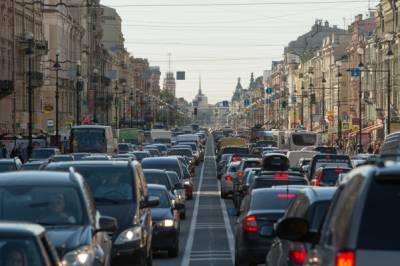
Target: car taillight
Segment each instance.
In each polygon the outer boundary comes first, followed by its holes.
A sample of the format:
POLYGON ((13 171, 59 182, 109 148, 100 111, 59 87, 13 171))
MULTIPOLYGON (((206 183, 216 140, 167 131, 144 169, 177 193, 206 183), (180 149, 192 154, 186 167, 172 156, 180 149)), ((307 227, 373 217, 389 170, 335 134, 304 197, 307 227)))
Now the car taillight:
POLYGON ((234 162, 241 161, 241 157, 237 156, 233 156, 235 157, 232 157, 232 161, 234 162))
POLYGON ((344 170, 340 168, 336 168, 335 170, 336 171, 334 172, 339 174, 344 172, 344 170))
POLYGON ((227 175, 226 177, 225 175, 225 180, 228 181, 232 181, 233 179, 233 177, 229 175, 227 175))
POLYGON ((296 196, 296 194, 279 193, 277 196, 279 197, 277 198, 295 198, 296 196))
POLYGON ((345 252, 341 252, 337 253, 336 258, 336 266, 355 266, 355 255, 353 251, 343 251, 345 252))
POLYGON ((305 264, 307 255, 307 252, 303 250, 290 250, 289 254, 291 262, 296 265, 301 265, 305 264))
POLYGON ((257 232, 258 229, 257 224, 256 217, 252 215, 248 216, 243 220, 243 230, 246 232, 257 232))
POLYGON ((273 175, 273 178, 276 180, 288 180, 289 176, 289 174, 285 173, 277 173, 273 175))
POLYGON ((236 176, 240 178, 244 176, 244 172, 242 171, 238 171, 236 174, 236 176))

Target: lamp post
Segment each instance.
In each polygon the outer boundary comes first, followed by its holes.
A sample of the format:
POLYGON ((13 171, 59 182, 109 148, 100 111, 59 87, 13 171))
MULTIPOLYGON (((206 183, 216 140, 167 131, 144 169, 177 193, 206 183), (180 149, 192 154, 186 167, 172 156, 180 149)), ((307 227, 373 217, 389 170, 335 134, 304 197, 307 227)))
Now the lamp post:
POLYGON ((387 63, 387 70, 388 74, 387 87, 388 92, 387 95, 387 113, 386 132, 388 136, 391 132, 391 87, 391 61, 394 57, 394 55, 389 42, 388 51, 385 58, 387 63))
POLYGON ((122 85, 122 90, 123 100, 122 105, 123 103, 122 114, 122 124, 124 125, 126 121, 126 94, 127 90, 126 89, 127 85, 126 82, 123 82, 122 85))
MULTIPOLYGON (((359 80, 359 131, 358 148, 358 152, 361 153, 363 152, 362 141, 362 75, 360 75, 359 80)), ((360 70, 364 67, 364 65, 362 61, 362 57, 364 53, 364 52, 363 48, 359 47, 357 50, 357 54, 359 55, 359 64, 358 66, 360 70)))
POLYGON ((323 128, 322 132, 324 132, 325 134, 326 126, 325 113, 326 109, 325 96, 325 85, 326 81, 325 76, 325 72, 322 72, 322 124, 323 128))
POLYGON ((133 126, 133 112, 134 102, 133 89, 132 89, 129 97, 130 109, 130 128, 134 127, 133 126))
POLYGON ((337 76, 336 74, 337 80, 337 87, 338 85, 337 92, 337 125, 338 123, 337 134, 339 143, 341 143, 342 135, 342 124, 340 112, 340 84, 342 77, 342 75, 340 71, 341 63, 341 61, 337 61, 336 63, 337 69, 337 76))
POLYGON ((55 106, 56 116, 55 128, 56 146, 58 147, 60 146, 59 135, 59 70, 61 66, 59 62, 60 50, 57 50, 56 55, 56 60, 54 65, 52 66, 55 68, 56 72, 56 89, 55 93, 56 107, 55 106))
POLYGON ((309 72, 309 107, 310 125, 310 131, 313 131, 313 119, 312 106, 314 102, 315 96, 313 93, 313 82, 312 84, 313 74, 314 74, 312 69, 310 67, 309 72))
POLYGON ((93 71, 93 74, 96 82, 95 82, 94 99, 94 109, 93 120, 96 124, 97 122, 97 93, 98 79, 99 71, 96 67, 93 71))
POLYGON ((114 102, 115 106, 115 128, 118 129, 119 127, 118 109, 119 101, 118 91, 119 91, 118 85, 116 82, 115 90, 115 94, 114 98, 115 104, 114 102))
POLYGON ((28 42, 28 47, 25 51, 25 53, 28 57, 28 110, 29 114, 28 133, 28 157, 30 158, 32 151, 33 147, 32 145, 33 123, 33 114, 32 103, 33 99, 32 98, 33 94, 32 81, 32 58, 34 54, 34 43, 33 34, 31 33, 27 33, 26 38, 27 44, 28 42))
POLYGON ((80 104, 81 98, 81 94, 83 83, 82 85, 81 69, 81 63, 79 59, 76 64, 77 66, 77 70, 76 93, 76 125, 80 125, 81 124, 80 120, 81 114, 81 102, 80 104))
POLYGON ((304 125, 304 88, 305 90, 304 85, 304 79, 305 78, 301 77, 301 123, 303 127, 304 125))

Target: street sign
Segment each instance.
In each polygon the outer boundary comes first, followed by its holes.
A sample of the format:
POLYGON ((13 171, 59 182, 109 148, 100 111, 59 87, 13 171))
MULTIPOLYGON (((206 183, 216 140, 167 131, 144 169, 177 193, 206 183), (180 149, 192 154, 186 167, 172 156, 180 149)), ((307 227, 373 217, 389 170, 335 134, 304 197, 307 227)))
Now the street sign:
POLYGON ((49 128, 53 128, 54 126, 54 120, 50 119, 48 120, 47 121, 47 127, 49 128))
POLYGON ((296 104, 297 100, 297 97, 295 95, 291 96, 291 98, 292 104, 296 104))
POLYGON ((351 76, 354 77, 360 77, 361 75, 361 69, 359 68, 352 68, 351 71, 351 76))
POLYGON ((266 93, 268 94, 272 94, 273 90, 271 87, 269 87, 265 89, 266 93))
POLYGON ((230 102, 226 101, 221 102, 223 103, 223 107, 229 107, 229 103, 230 102))
POLYGON ((246 107, 250 105, 250 99, 244 99, 244 106, 246 106, 246 107))

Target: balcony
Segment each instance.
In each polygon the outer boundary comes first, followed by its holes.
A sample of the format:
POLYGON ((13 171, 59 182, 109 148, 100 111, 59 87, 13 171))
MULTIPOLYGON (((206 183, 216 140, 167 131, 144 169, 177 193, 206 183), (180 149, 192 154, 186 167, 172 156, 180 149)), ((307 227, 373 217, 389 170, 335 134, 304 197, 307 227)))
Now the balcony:
POLYGON ((8 96, 13 93, 14 88, 14 84, 12 80, 0 80, 0 98, 2 98, 8 96))

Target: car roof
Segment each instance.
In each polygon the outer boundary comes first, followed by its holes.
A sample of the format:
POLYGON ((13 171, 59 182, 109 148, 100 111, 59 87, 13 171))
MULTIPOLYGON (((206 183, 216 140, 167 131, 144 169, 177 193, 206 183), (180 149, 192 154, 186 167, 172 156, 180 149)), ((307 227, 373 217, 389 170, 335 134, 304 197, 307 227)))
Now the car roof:
POLYGON ((331 200, 333 196, 336 191, 337 187, 314 187, 311 186, 304 188, 302 192, 309 200, 311 204, 318 201, 322 201, 331 200))
POLYGON ((45 228, 37 224, 28 223, 12 221, 12 222, 5 221, 1 221, 0 224, 0 235, 3 237, 7 236, 10 237, 32 237, 41 235, 46 232, 45 228))
MULTIPOLYGON (((13 186, 36 186, 40 185, 57 186, 67 186, 76 185, 77 183, 75 179, 71 178, 71 174, 67 172, 47 171, 21 171, 17 172, 9 172, 0 174, 0 187, 13 186)), ((79 178, 79 175, 75 174, 75 178, 79 178)))
POLYGON ((143 169, 143 172, 146 173, 146 172, 149 173, 166 173, 166 172, 165 170, 157 169, 143 169))
POLYGON ((179 162, 178 159, 179 158, 171 157, 153 157, 149 158, 146 158, 142 160, 142 164, 146 162, 164 162, 162 163, 167 162, 179 162))
POLYGON ((52 168, 62 168, 70 166, 70 167, 79 166, 90 166, 97 167, 101 166, 114 167, 126 167, 130 164, 129 163, 135 164, 139 163, 133 160, 131 161, 118 161, 114 160, 96 161, 86 161, 82 160, 84 161, 79 161, 59 162, 54 162, 50 163, 47 167, 52 168))

